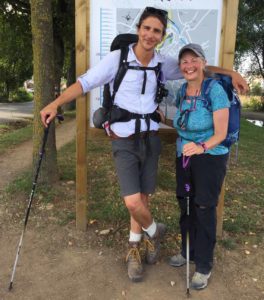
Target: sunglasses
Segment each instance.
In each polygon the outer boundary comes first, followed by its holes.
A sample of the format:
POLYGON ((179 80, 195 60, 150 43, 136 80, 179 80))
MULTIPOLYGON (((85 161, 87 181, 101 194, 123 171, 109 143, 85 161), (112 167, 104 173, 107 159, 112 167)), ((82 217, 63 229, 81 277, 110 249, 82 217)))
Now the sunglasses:
POLYGON ((146 7, 144 11, 144 12, 148 12, 155 15, 158 15, 166 19, 167 19, 168 15, 168 12, 165 10, 159 9, 152 7, 146 7))
POLYGON ((183 101, 181 101, 179 109, 180 111, 180 116, 177 122, 177 124, 182 130, 186 130, 188 122, 190 112, 195 111, 196 109, 196 103, 197 99, 195 96, 194 101, 191 102, 191 107, 188 109, 182 109, 182 105, 183 101))
POLYGON ((180 114, 180 116, 178 120, 177 119, 177 124, 182 130, 186 130, 188 122, 189 116, 190 111, 187 109, 183 111, 180 114))

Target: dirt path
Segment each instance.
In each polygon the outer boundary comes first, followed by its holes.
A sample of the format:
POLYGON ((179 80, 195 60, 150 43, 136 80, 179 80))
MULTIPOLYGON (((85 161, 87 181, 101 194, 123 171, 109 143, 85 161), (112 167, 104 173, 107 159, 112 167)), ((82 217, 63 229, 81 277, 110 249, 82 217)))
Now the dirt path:
MULTIPOLYGON (((16 147, 14 149, 1 156, 0 157, 0 170, 7 170, 4 172, 0 172, 0 191, 12 180, 32 164, 32 141, 27 141, 16 147)), ((56 129, 56 144, 58 149, 69 142, 73 140, 76 132, 75 119, 66 122, 60 125, 56 129)))
MULTIPOLYGON (((91 246, 91 239, 96 239, 92 229, 85 233, 77 232, 73 224, 62 227, 49 224, 46 228, 37 227, 30 225, 26 235, 17 270, 14 285, 12 292, 7 291, 15 252, 19 236, 20 230, 8 229, 1 237, 0 255, 1 259, 0 280, 0 300, 84 300, 88 299, 97 300, 120 300, 124 299, 131 300, 137 299, 148 300, 161 300, 186 299, 186 291, 185 266, 178 269, 169 267, 164 257, 156 266, 145 266, 145 281, 140 283, 131 283, 127 277, 124 258, 119 249, 107 249, 99 245, 95 247, 91 246)), ((202 300, 262 300, 264 295, 260 288, 255 288, 258 283, 254 282, 254 278, 262 276, 263 256, 259 250, 255 256, 247 257, 233 253, 225 252, 218 256, 208 288, 202 291, 191 291, 191 299, 202 300)), ((193 265, 190 269, 193 273, 193 265)))

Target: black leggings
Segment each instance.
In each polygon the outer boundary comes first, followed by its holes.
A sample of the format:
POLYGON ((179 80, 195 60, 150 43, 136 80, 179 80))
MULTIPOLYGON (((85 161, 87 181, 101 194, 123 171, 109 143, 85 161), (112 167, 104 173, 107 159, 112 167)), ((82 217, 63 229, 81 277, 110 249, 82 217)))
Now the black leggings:
POLYGON ((186 258, 186 233, 189 229, 190 239, 190 259, 195 261, 196 267, 196 271, 204 274, 208 273, 212 269, 213 261, 213 254, 216 241, 216 208, 218 199, 226 172, 226 167, 228 154, 214 156, 207 153, 202 155, 196 155, 191 157, 187 171, 182 168, 182 158, 176 158, 176 177, 177 187, 176 192, 181 212, 180 221, 180 226, 182 238, 182 255, 186 258), (188 219, 187 215, 187 206, 186 197, 189 196, 190 202, 189 206, 190 210, 190 215, 188 219), (188 196, 184 187, 186 182, 189 182, 191 188, 188 196))

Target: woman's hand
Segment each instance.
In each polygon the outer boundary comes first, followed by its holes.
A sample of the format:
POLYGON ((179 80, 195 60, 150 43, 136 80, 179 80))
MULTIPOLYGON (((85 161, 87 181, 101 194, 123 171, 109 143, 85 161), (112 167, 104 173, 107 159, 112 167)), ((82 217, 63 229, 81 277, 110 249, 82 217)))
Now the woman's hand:
POLYGON ((200 145, 193 142, 192 142, 185 144, 183 147, 183 155, 186 156, 191 156, 196 154, 197 155, 204 153, 204 148, 200 145))

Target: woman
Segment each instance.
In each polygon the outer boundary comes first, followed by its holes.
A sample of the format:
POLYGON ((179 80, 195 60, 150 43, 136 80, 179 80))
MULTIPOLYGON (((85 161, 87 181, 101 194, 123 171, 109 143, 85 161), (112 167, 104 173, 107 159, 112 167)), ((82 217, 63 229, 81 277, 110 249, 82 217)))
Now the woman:
POLYGON ((196 269, 191 282, 191 287, 195 289, 202 289, 206 287, 210 276, 213 263, 213 255, 216 239, 216 207, 222 184, 225 176, 229 149, 221 145, 227 134, 229 110, 229 101, 225 92, 221 86, 217 83, 213 84, 209 94, 211 100, 210 107, 203 95, 207 86, 206 81, 211 80, 207 78, 205 54, 200 46, 196 44, 188 44, 180 50, 178 58, 179 66, 182 73, 187 82, 186 91, 182 88, 179 93, 176 101, 177 111, 173 123, 179 134, 177 141, 176 176, 177 187, 176 192, 181 212, 180 221, 180 226, 182 238, 182 249, 180 254, 171 257, 170 261, 170 265, 177 267, 184 265, 186 262, 186 232, 189 231, 190 243, 190 260, 194 261, 196 269), (187 206, 185 184, 190 182, 190 197, 189 216, 187 216, 187 206), (183 163, 188 163, 187 168, 183 163))
MULTIPOLYGON (((149 70, 145 72, 129 69, 126 74, 115 96, 114 105, 134 114, 141 115, 139 128, 141 132, 138 148, 134 148, 135 128, 135 118, 125 122, 116 122, 111 125, 112 149, 122 196, 125 204, 130 214, 130 224, 129 249, 127 257, 129 278, 133 281, 141 281, 143 277, 143 270, 139 252, 139 247, 142 236, 142 229, 147 247, 146 256, 147 263, 152 264, 157 261, 160 247, 160 242, 163 238, 165 233, 165 225, 154 221, 148 207, 149 195, 155 193, 156 179, 159 155, 161 150, 160 140, 158 134, 159 124, 151 119, 146 125, 146 116, 151 114, 158 108, 155 99, 157 87, 157 79, 154 71, 149 70), (148 139, 148 147, 146 147, 146 135, 148 139)), ((155 47, 160 43, 166 33, 167 19, 167 12, 153 7, 146 7, 141 16, 137 26, 138 42, 129 46, 128 61, 130 65, 138 67, 155 67, 161 62, 165 81, 182 78, 176 60, 171 57, 163 57, 155 51, 155 47)), ((56 99, 41 111, 41 120, 46 127, 56 115, 58 107, 72 100, 96 87, 109 83, 111 91, 113 91, 113 82, 118 69, 120 57, 120 50, 116 50, 107 55, 94 67, 78 78, 78 80, 56 99)), ((246 83, 238 73, 217 68, 218 73, 225 72, 230 73, 236 84, 242 88, 246 88, 246 83)))

